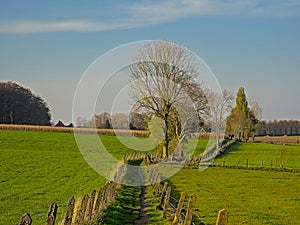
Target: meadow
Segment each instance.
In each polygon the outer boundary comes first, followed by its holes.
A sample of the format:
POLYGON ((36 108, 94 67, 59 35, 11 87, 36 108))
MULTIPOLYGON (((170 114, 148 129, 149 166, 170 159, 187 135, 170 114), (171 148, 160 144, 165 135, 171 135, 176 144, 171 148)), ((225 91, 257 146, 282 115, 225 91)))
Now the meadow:
MULTIPOLYGON (((0 225, 16 224, 21 216, 28 211, 32 216, 35 224, 44 224, 48 209, 51 202, 56 202, 59 206, 58 217, 60 220, 65 212, 65 208, 69 197, 73 195, 81 197, 86 193, 90 193, 94 189, 98 189, 105 183, 106 179, 101 176, 92 169, 86 162, 82 156, 77 146, 73 133, 42 132, 32 131, 20 131, 0 130, 0 195, 1 203, 0 208, 1 216, 0 225)), ((118 159, 122 158, 125 152, 130 153, 137 152, 123 145, 116 136, 100 136, 102 142, 111 154, 118 159)), ((91 137, 87 134, 81 134, 88 144, 91 137)), ((137 140, 130 137, 124 137, 132 141, 137 140)))
MULTIPOLYGON (((30 213, 34 220, 33 225, 44 224, 50 202, 55 202, 59 205, 58 216, 58 222, 62 219, 69 196, 81 197, 95 189, 99 189, 105 182, 105 178, 98 174, 87 164, 78 148, 73 133, 0 130, 0 194, 1 204, 0 208, 1 214, 0 225, 16 224, 21 216, 26 212, 30 213)), ((178 199, 181 191, 197 194, 198 198, 195 214, 208 224, 215 224, 217 213, 222 208, 228 209, 230 216, 229 224, 295 224, 299 221, 300 197, 299 191, 300 173, 272 171, 262 171, 211 167, 201 172, 197 169, 185 168, 169 179, 172 189, 172 196, 178 199)), ((231 147, 230 151, 221 157, 216 159, 216 163, 222 163, 224 159, 230 165, 249 157, 249 164, 255 166, 260 164, 263 158, 267 163, 271 158, 275 168, 283 160, 286 166, 292 168, 300 168, 299 153, 300 147, 295 145, 279 145, 259 143, 237 143, 231 147)), ((139 199, 133 194, 140 191, 140 187, 120 189, 120 197, 112 207, 106 219, 110 220, 110 215, 114 215, 115 210, 121 210, 119 215, 122 221, 126 221, 129 212, 134 219, 138 214, 139 199), (133 207, 124 206, 129 202, 137 202, 133 207)), ((116 159, 121 160, 125 153, 136 153, 135 147, 140 147, 140 140, 146 140, 143 138, 107 136, 101 135, 99 137, 106 148, 116 159), (130 143, 130 148, 122 143, 130 143)), ((146 201, 149 207, 148 214, 148 224, 164 223, 161 219, 161 212, 155 210, 156 204, 151 198, 152 188, 147 186, 146 201)), ((195 156, 203 152, 207 144, 207 140, 203 139, 199 141, 192 138, 186 146, 186 151, 191 152, 196 148, 193 154, 195 156)), ((93 147, 91 135, 85 134, 80 134, 87 146, 93 147)), ((145 141, 143 147, 151 150, 152 143, 145 141)))
POLYGON ((247 161, 249 167, 263 167, 270 168, 272 163, 272 168, 276 168, 278 169, 282 167, 289 169, 300 169, 300 145, 292 144, 283 145, 281 144, 275 144, 257 143, 253 142, 249 143, 243 143, 239 142, 231 146, 229 150, 224 154, 220 157, 215 160, 215 163, 222 164, 225 159, 225 165, 234 166, 246 166, 247 161))
POLYGON ((176 189, 174 197, 178 200, 180 192, 186 191, 188 195, 193 193, 197 195, 196 210, 194 214, 198 216, 208 225, 212 225, 216 222, 218 211, 224 208, 228 210, 229 214, 229 224, 237 225, 240 224, 263 225, 280 225, 299 224, 300 218, 299 209, 300 211, 300 194, 299 189, 300 177, 300 173, 296 173, 268 171, 244 170, 212 167, 200 172, 198 169, 183 169, 174 176, 169 179, 173 187, 173 194, 176 189))

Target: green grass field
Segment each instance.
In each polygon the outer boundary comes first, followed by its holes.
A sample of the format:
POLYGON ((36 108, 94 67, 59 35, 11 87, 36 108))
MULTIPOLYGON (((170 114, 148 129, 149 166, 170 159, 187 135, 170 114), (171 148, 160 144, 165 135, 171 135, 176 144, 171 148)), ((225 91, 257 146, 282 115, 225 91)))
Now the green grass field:
MULTIPOLYGON (((69 196, 81 197, 86 193, 90 193, 94 189, 98 189, 104 184, 105 179, 94 171, 85 161, 78 148, 73 133, 8 131, 0 130, 0 195, 1 203, 0 210, 1 214, 0 225, 16 224, 21 216, 26 212, 30 213, 33 219, 33 225, 44 224, 50 202, 56 202, 59 207, 57 222, 62 219, 69 196)), ((183 169, 170 179, 173 188, 172 195, 178 199, 181 191, 185 191, 189 193, 195 193, 198 197, 196 214, 209 225, 215 223, 218 210, 225 208, 229 210, 230 216, 230 224, 255 224, 295 224, 299 221, 300 197, 299 189, 300 173, 296 173, 272 171, 260 171, 218 168, 209 168, 202 172, 196 169, 183 169)), ((273 167, 278 166, 283 159, 285 167, 300 167, 299 152, 300 146, 289 146, 254 143, 243 144, 239 143, 232 147, 228 153, 215 161, 222 163, 225 157, 226 164, 235 164, 240 159, 240 165, 245 158, 249 158, 249 164, 254 166, 260 165, 262 157, 266 163, 272 159, 273 167)), ((120 142, 129 143, 132 148, 140 145, 139 141, 144 138, 122 137, 121 141, 116 136, 100 136, 102 142, 106 148, 115 158, 120 159, 127 153, 137 153, 120 142)), ((151 187, 149 187, 146 196, 146 201, 149 207, 149 215, 148 224, 164 223, 160 218, 161 212, 155 211, 156 203, 151 200, 151 187)), ((199 140, 191 139, 186 146, 186 151, 192 152, 195 148, 193 155, 198 155, 203 152, 207 144, 207 140, 199 140)), ((128 188, 121 194, 122 198, 114 205, 118 208, 126 207, 124 202, 133 201, 139 201, 133 197, 135 189, 128 188)), ((93 149, 92 137, 87 134, 81 134, 85 144, 93 149)), ((145 142, 143 146, 147 149, 151 149, 151 143, 145 142)), ((132 216, 136 217, 137 207, 129 209, 133 211, 132 216)))
POLYGON ((35 224, 44 224, 48 209, 51 202, 55 202, 59 205, 58 218, 61 219, 67 203, 68 199, 71 195, 81 196, 85 193, 90 193, 92 189, 101 187, 106 180, 100 176, 93 170, 89 166, 82 157, 75 143, 73 134, 63 133, 46 133, 14 131, 0 131, 0 159, 1 163, 0 176, 0 190, 1 206, 0 204, 1 217, 0 224, 7 225, 17 223, 19 219, 25 212, 29 212, 32 216, 35 224))
POLYGON ((197 169, 183 169, 169 180, 177 191, 172 193, 175 198, 179 199, 179 192, 186 191, 188 196, 193 193, 197 195, 197 201, 195 214, 199 216, 207 225, 212 225, 216 223, 218 211, 224 208, 229 211, 229 224, 236 225, 240 224, 263 225, 279 225, 299 224, 300 218, 299 209, 300 211, 300 194, 299 189, 300 177, 300 173, 295 173, 271 171, 262 171, 244 170, 221 168, 216 167, 214 168, 209 168, 201 172, 197 169))
POLYGON ((259 167, 263 164, 264 167, 270 167, 272 162, 272 168, 280 168, 282 162, 285 169, 300 169, 300 145, 284 145, 276 144, 254 143, 239 143, 234 144, 225 154, 215 160, 216 163, 221 164, 225 160, 225 165, 237 165, 246 166, 246 162, 247 158, 249 167, 259 167))
MULTIPOLYGON (((9 131, 0 130, 0 197, 1 201, 0 210, 1 214, 0 225, 16 224, 21 216, 26 212, 29 212, 33 218, 33 224, 43 224, 47 215, 47 211, 51 202, 55 202, 59 205, 58 217, 60 220, 65 212, 65 208, 69 197, 73 195, 81 197, 86 193, 90 193, 94 189, 98 189, 104 184, 105 179, 94 171, 86 162, 79 151, 73 134, 69 133, 9 131)), ((118 159, 122 158, 125 152, 132 153, 137 152, 126 147, 114 136, 101 136, 101 140, 104 144, 108 151, 118 159)), ((93 143, 89 143, 90 136, 86 134, 82 134, 86 143, 93 145, 93 143)), ((133 142, 138 139, 127 137, 121 137, 133 142)))

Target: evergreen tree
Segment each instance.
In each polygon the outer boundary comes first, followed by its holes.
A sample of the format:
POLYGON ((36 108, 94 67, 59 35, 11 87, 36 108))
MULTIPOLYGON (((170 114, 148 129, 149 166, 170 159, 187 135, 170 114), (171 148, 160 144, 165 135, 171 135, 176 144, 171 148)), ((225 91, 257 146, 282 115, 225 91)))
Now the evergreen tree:
POLYGON ((227 119, 227 123, 226 128, 228 134, 233 134, 237 140, 247 141, 250 136, 254 134, 255 128, 258 121, 255 117, 253 112, 249 109, 248 104, 246 97, 245 92, 243 87, 240 87, 237 93, 236 100, 236 104, 234 108, 232 110, 230 115, 227 119))

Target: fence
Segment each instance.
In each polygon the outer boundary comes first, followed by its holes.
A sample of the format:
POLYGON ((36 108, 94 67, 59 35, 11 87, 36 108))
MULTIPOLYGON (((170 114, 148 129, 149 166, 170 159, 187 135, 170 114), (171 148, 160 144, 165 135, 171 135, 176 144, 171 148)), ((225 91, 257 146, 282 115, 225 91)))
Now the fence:
MULTIPOLYGON (((169 186, 167 180, 161 185, 161 175, 153 169, 148 169, 148 175, 152 186, 154 190, 153 194, 158 203, 157 209, 164 211, 162 217, 165 219, 169 216, 172 221, 172 225, 192 225, 190 224, 196 225, 195 220, 193 220, 193 215, 197 220, 197 224, 205 224, 200 218, 199 216, 194 214, 195 206, 197 198, 194 194, 190 195, 188 202, 186 206, 184 204, 186 196, 186 192, 182 192, 179 200, 178 200, 171 196, 171 192, 172 188, 169 186), (170 211, 168 210, 170 207, 170 211)), ((221 209, 218 214, 216 225, 228 225, 228 218, 229 214, 226 209, 221 209)))
MULTIPOLYGON (((117 168, 114 177, 117 182, 111 181, 107 181, 105 185, 97 191, 93 190, 91 194, 86 194, 83 198, 75 200, 74 196, 70 197, 68 202, 67 207, 66 213, 64 218, 60 225, 78 225, 91 222, 105 210, 115 198, 116 191, 119 187, 119 184, 126 172, 126 164, 123 164, 117 168)), ((46 225, 53 225, 55 224, 58 207, 55 203, 51 203, 46 220, 46 225)), ((29 213, 25 213, 20 219, 18 225, 32 225, 32 219, 29 213)))
POLYGON ((228 162, 224 158, 222 162, 216 163, 214 163, 209 166, 214 167, 222 167, 227 168, 242 169, 261 170, 283 171, 290 172, 300 172, 300 168, 293 168, 293 166, 289 167, 289 165, 285 165, 285 161, 284 160, 278 161, 274 161, 271 159, 268 161, 263 159, 259 161, 256 160, 252 161, 248 158, 246 158, 242 160, 238 160, 236 163, 228 162))
MULTIPOLYGON (((59 225, 73 225, 88 224, 92 222, 101 215, 114 200, 116 195, 116 191, 120 186, 120 182, 123 178, 127 170, 126 163, 125 163, 116 169, 114 176, 116 182, 112 181, 108 181, 99 191, 93 190, 91 194, 84 195, 83 198, 75 200, 74 196, 70 197, 67 205, 67 209, 63 220, 59 225)), ((186 225, 195 224, 195 218, 197 219, 197 223, 205 224, 200 218, 200 217, 194 214, 195 206, 197 198, 195 195, 190 195, 188 202, 189 203, 185 205, 186 192, 181 193, 180 199, 178 200, 171 196, 172 187, 167 182, 161 183, 161 175, 152 168, 147 167, 148 177, 154 190, 153 195, 154 198, 157 202, 156 210, 162 210, 162 218, 172 220, 172 225, 177 225, 181 224, 186 225)), ((46 220, 46 225, 53 225, 55 224, 58 207, 55 203, 52 203, 49 208, 46 220)), ((131 163, 133 161, 139 161, 147 159, 147 155, 141 154, 134 155, 124 155, 124 162, 131 163)), ((219 213, 216 225, 228 225, 228 212, 222 209, 219 213)), ((33 221, 27 212, 21 218, 18 225, 31 225, 33 221)))
POLYGON ((232 145, 236 143, 236 141, 234 140, 225 140, 227 141, 223 141, 222 146, 217 150, 215 144, 207 148, 204 153, 202 153, 198 156, 196 156, 190 159, 186 164, 189 166, 200 167, 198 166, 204 167, 213 165, 213 162, 215 158, 219 157, 227 151, 232 145))

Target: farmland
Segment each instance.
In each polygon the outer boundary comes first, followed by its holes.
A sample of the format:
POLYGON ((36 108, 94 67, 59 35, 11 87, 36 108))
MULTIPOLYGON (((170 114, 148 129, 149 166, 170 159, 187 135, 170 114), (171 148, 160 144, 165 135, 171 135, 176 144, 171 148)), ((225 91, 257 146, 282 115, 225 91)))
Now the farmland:
POLYGON ((245 166, 247 161, 249 167, 268 167, 279 168, 282 166, 288 169, 299 169, 300 165, 300 145, 288 145, 276 144, 254 143, 237 143, 230 147, 229 151, 214 161, 219 164, 223 163, 224 159, 226 165, 236 165, 245 166))
MULTIPOLYGON (((77 147, 73 133, 68 133, 21 131, 6 131, 0 130, 0 163, 1 167, 0 172, 0 195, 1 203, 0 210, 2 214, 0 224, 13 224, 17 222, 22 214, 29 211, 33 216, 36 225, 44 223, 47 211, 50 203, 55 201, 62 209, 58 211, 61 217, 69 197, 73 195, 82 197, 82 195, 100 187, 104 184, 105 179, 98 174, 86 163, 77 147)), ((134 152, 120 143, 115 136, 101 136, 101 139, 107 148, 116 158, 121 159, 125 152, 134 152)), ((83 134, 88 138, 89 135, 83 134)))
MULTIPOLYGON (((200 172, 196 169, 183 169, 170 179, 177 192, 187 191, 189 194, 194 193, 198 195, 195 214, 208 224, 215 224, 217 213, 220 209, 226 208, 229 212, 229 224, 246 224, 257 225, 270 224, 275 225, 282 224, 286 225, 291 224, 298 224, 300 219, 299 208, 300 210, 300 195, 299 191, 300 173, 294 173, 267 171, 243 170, 219 168, 208 168, 207 170, 200 172)), ((175 197, 178 199, 179 193, 175 197)))
MULTIPOLYGON (((101 187, 106 180, 94 171, 84 160, 76 144, 73 133, 68 133, 0 130, 0 181, 1 217, 0 224, 4 225, 17 223, 21 215, 26 212, 30 213, 34 220, 33 224, 44 224, 50 202, 55 202, 59 205, 58 221, 62 219, 68 199, 72 195, 79 197, 101 187)), ((185 168, 169 179, 173 198, 179 199, 180 192, 185 191, 189 194, 195 193, 198 197, 195 214, 208 224, 215 224, 218 209, 227 208, 230 214, 229 224, 295 224, 299 221, 300 197, 299 191, 300 173, 273 171, 264 171, 232 169, 217 167, 211 167, 202 172, 197 169, 185 168)), ((241 165, 245 158, 249 158, 249 166, 256 167, 260 165, 262 158, 266 164, 272 159, 274 167, 279 167, 282 159, 286 168, 300 168, 299 156, 300 146, 296 145, 279 145, 259 143, 238 143, 233 145, 228 153, 217 159, 215 163, 221 163, 225 160, 229 164, 235 164, 239 159, 241 165)), ((117 137, 100 135, 101 141, 112 155, 118 159, 122 158, 125 152, 130 153, 136 152, 122 144, 117 137)), ((133 197, 136 189, 140 191, 140 187, 124 189, 121 196, 111 208, 121 209, 127 201, 136 201, 138 206, 138 198, 128 197, 126 193, 130 193, 133 197)), ((155 210, 155 204, 151 199, 152 191, 151 187, 147 187, 146 200, 150 208, 147 212, 149 224, 157 223, 158 214, 155 210)), ((194 155, 200 154, 206 148, 207 140, 201 140, 191 139, 187 145, 187 151, 191 151, 193 146, 197 145, 194 155)), ((135 146, 135 141, 144 138, 121 137, 135 146)), ((132 213, 136 218, 138 208, 132 208, 132 213)), ((118 215, 125 221, 126 213, 122 212, 118 215)), ((87 144, 91 144, 88 134, 80 134, 85 135, 87 144)), ((151 142, 148 146, 144 148, 151 148, 151 142)))

